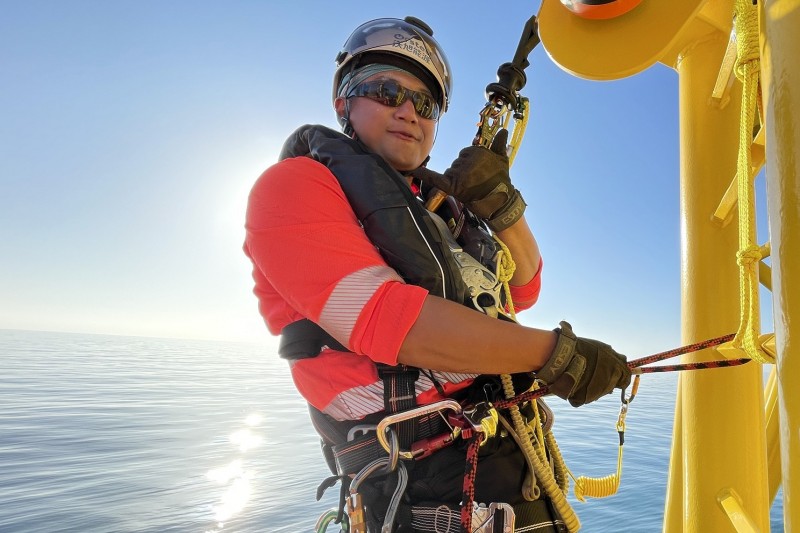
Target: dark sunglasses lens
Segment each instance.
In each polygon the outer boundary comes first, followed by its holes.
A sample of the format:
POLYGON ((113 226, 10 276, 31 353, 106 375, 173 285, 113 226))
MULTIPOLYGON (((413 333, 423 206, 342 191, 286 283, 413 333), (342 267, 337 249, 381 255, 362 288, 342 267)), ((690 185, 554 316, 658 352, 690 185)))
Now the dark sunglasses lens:
POLYGON ((393 107, 400 107, 407 99, 411 99, 416 112, 421 117, 427 119, 437 119, 439 115, 439 107, 429 94, 422 92, 412 91, 393 81, 375 81, 371 82, 365 82, 358 86, 355 92, 355 96, 363 96, 379 102, 385 105, 393 107))
POLYGON ((438 119, 438 107, 431 96, 424 93, 415 93, 412 97, 414 107, 418 115, 419 115, 423 118, 430 119, 438 119))
POLYGON ((398 84, 393 82, 383 82, 380 86, 380 94, 382 99, 391 107, 398 107, 404 103, 406 99, 406 90, 398 84))

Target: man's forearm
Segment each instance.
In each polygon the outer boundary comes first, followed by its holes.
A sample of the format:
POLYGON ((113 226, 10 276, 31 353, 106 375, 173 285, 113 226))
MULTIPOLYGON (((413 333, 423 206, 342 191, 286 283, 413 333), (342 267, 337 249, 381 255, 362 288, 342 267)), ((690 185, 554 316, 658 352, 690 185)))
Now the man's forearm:
POLYGON ((531 328, 493 318, 451 301, 428 295, 420 314, 402 344, 397 363, 436 370, 456 372, 496 374, 537 371, 548 360, 556 344, 557 336, 554 331, 531 328))

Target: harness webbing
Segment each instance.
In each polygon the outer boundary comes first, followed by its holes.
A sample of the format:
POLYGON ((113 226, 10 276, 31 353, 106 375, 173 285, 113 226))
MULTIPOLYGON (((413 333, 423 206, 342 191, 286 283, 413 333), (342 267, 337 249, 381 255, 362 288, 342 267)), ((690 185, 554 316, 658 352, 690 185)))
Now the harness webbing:
MULTIPOLYGON (((384 407, 387 414, 393 414, 414 408, 417 404, 416 398, 415 383, 419 376, 419 369, 403 365, 399 366, 378 365, 378 375, 383 380, 384 388, 384 407)), ((401 447, 407 447, 416 441, 417 420, 410 420, 397 423, 395 430, 398 436, 401 447)))

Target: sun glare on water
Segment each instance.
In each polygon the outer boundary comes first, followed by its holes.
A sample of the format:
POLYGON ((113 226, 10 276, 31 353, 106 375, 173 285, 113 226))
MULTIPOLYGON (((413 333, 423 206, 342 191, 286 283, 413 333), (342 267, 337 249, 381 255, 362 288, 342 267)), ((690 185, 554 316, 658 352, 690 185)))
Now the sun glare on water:
MULTIPOLYGON (((206 473, 205 478, 216 485, 225 487, 217 505, 212 506, 213 518, 216 523, 216 528, 205 533, 217 532, 223 529, 226 522, 242 512, 249 500, 252 493, 252 481, 255 476, 255 470, 247 469, 242 458, 236 458, 223 466, 211 469, 206 473)), ((252 429, 261 424, 263 416, 258 413, 252 413, 245 418, 244 423, 247 427, 236 431, 229 435, 228 442, 235 446, 237 452, 243 454, 259 446, 263 439, 252 429)))
POLYGON ((243 452, 246 452, 260 445, 262 438, 249 429, 242 429, 231 434, 229 438, 230 442, 238 446, 239 450, 243 452))

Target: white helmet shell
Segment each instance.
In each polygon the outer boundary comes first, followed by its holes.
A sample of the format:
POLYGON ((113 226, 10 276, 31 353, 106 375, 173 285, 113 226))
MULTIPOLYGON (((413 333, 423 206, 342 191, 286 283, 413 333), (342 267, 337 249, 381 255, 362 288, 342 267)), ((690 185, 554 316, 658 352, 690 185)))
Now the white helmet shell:
POLYGON ((346 42, 336 58, 337 69, 333 81, 333 100, 337 97, 338 88, 343 76, 351 69, 371 63, 388 63, 405 69, 418 77, 431 88, 439 102, 442 113, 447 110, 452 89, 452 77, 449 63, 441 48, 432 36, 432 31, 425 23, 413 17, 407 17, 403 19, 386 18, 369 21, 356 28, 346 42))

